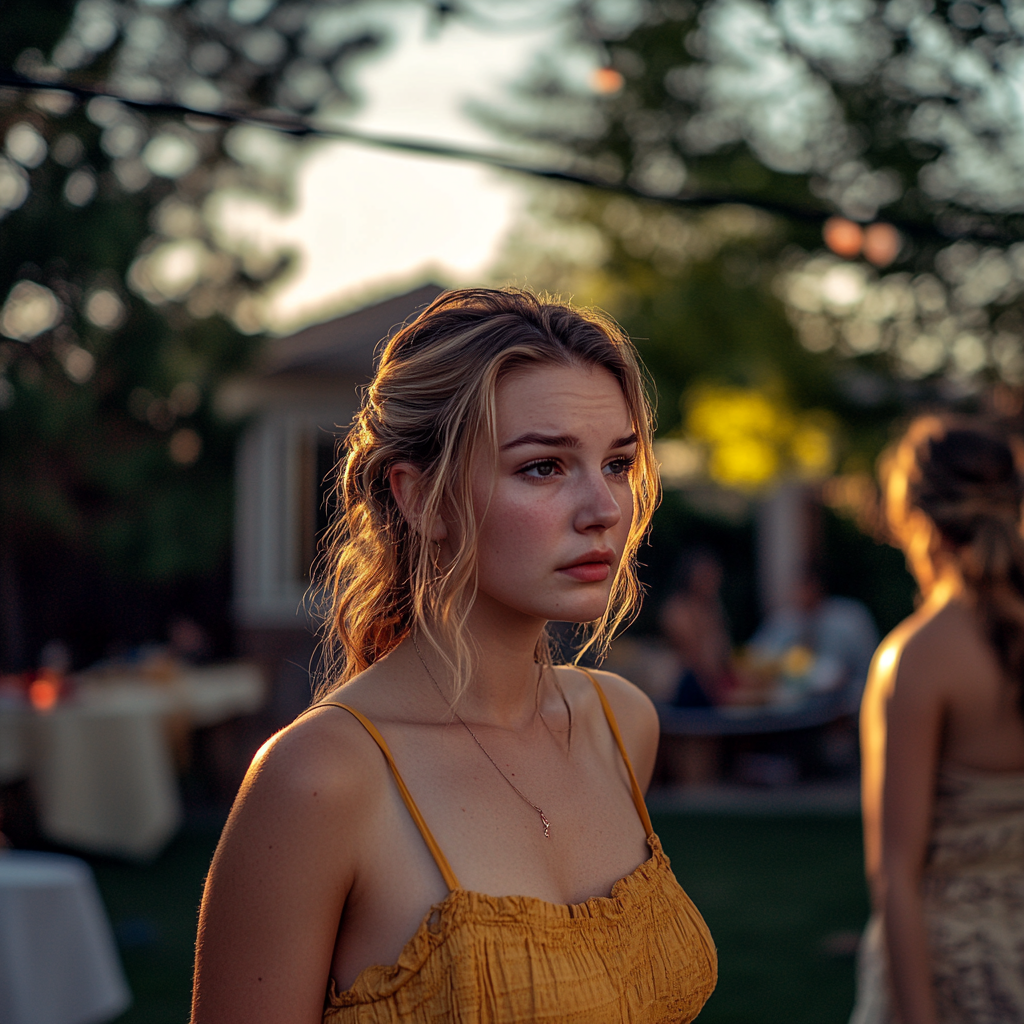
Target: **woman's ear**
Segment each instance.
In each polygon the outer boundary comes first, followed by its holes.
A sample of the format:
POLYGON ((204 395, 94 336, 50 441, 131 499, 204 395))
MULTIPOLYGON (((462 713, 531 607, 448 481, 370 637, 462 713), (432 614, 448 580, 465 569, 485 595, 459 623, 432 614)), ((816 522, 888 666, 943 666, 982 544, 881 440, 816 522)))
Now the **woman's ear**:
POLYGON ((422 531, 428 541, 441 541, 447 537, 447 529, 441 517, 436 517, 428 530, 422 520, 422 513, 424 496, 422 491, 423 479, 422 471, 412 463, 401 462, 393 465, 388 473, 388 482, 392 493, 405 519, 414 530, 422 531))

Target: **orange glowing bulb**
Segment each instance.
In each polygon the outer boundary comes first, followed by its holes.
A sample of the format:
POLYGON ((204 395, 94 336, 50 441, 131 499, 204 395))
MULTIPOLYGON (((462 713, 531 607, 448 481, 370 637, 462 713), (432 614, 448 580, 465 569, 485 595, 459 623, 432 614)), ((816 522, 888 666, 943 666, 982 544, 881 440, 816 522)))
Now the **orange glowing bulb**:
POLYGON ((854 222, 842 217, 830 217, 823 226, 823 237, 828 248, 838 255, 845 258, 854 258, 860 253, 864 240, 864 233, 861 227, 854 222))
POLYGON ((892 263, 897 257, 902 247, 902 239, 898 230, 891 225, 883 222, 879 222, 870 225, 864 230, 863 249, 864 257, 876 267, 885 267, 892 263))
POLYGON ((591 86, 596 93, 603 95, 612 95, 618 93, 624 86, 624 77, 619 71, 609 67, 602 67, 595 70, 591 76, 591 86))

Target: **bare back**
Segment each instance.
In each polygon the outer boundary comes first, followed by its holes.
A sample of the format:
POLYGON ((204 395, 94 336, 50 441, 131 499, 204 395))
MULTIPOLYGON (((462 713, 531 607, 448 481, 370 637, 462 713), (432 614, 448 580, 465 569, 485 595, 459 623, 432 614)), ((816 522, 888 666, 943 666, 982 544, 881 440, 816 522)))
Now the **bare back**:
POLYGON ((945 672, 940 676, 948 701, 941 755, 941 761, 984 771, 1008 772, 1024 770, 1024 724, 1019 705, 1019 685, 1007 679, 992 649, 982 634, 973 611, 958 602, 945 606, 922 633, 921 642, 935 646, 934 658, 945 665, 945 672))
POLYGON ((866 855, 869 877, 877 874, 882 854, 883 817, 890 817, 898 834, 913 823, 914 846, 923 856, 939 764, 946 763, 987 772, 1015 772, 1024 770, 1024 718, 1020 713, 1015 683, 1007 679, 969 604, 960 597, 941 602, 928 603, 894 630, 880 645, 872 665, 861 711, 866 855))
POLYGON ((931 1024, 938 1020, 932 977, 932 946, 927 930, 922 893, 935 822, 937 787, 942 768, 1011 777, 1024 771, 1024 720, 1019 710, 1017 686, 1007 678, 979 624, 969 598, 955 597, 929 601, 882 642, 873 661, 861 711, 863 813, 866 867, 875 912, 884 927, 888 971, 899 1010, 907 1024, 931 1024))

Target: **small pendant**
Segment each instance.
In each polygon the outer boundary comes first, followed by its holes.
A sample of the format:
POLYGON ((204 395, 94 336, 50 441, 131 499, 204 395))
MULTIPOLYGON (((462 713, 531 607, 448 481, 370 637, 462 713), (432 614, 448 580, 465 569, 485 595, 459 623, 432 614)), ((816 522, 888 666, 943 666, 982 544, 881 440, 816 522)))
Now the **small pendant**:
POLYGON ((550 835, 550 823, 543 811, 540 811, 539 813, 544 829, 544 837, 549 839, 550 835))

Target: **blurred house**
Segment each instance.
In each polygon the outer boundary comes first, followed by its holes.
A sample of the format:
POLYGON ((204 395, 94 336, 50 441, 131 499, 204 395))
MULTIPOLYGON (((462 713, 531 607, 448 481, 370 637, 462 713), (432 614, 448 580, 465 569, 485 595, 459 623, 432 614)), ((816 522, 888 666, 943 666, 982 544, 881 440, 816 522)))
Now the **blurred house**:
POLYGON ((337 442, 342 438, 359 404, 359 389, 370 381, 379 344, 444 290, 436 284, 428 284, 269 343, 259 370, 224 387, 219 406, 228 415, 252 417, 242 437, 237 458, 233 610, 240 654, 261 661, 273 682, 270 715, 282 725, 309 703, 308 669, 316 647, 307 594, 319 536, 327 522, 325 479, 334 463, 337 442))

